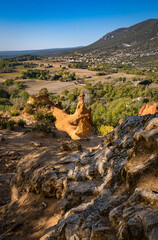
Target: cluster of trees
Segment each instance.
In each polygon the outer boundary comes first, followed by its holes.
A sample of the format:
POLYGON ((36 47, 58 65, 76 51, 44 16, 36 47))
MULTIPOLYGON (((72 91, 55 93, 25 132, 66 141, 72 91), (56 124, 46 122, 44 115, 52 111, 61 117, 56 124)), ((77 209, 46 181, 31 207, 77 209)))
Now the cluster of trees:
POLYGON ((94 64, 92 64, 84 62, 74 62, 76 63, 69 64, 68 67, 70 68, 74 68, 87 69, 93 71, 98 71, 97 75, 99 76, 107 74, 122 72, 130 74, 139 75, 144 75, 148 78, 149 78, 154 82, 158 82, 158 68, 155 67, 154 69, 150 68, 151 69, 139 68, 135 68, 130 64, 117 64, 113 65, 105 64, 98 64, 94 66, 94 64))
POLYGON ((17 81, 13 79, 7 79, 5 82, 0 84, 0 110, 5 111, 11 111, 9 112, 13 115, 18 115, 20 110, 23 109, 24 106, 29 96, 29 95, 23 88, 23 82, 21 81, 17 81))
POLYGON ((30 69, 26 71, 23 71, 21 77, 24 79, 29 79, 29 78, 33 79, 48 80, 50 77, 49 72, 50 71, 46 70, 30 69))
POLYGON ((112 128, 117 126, 121 122, 128 116, 134 115, 138 115, 139 111, 143 104, 149 103, 158 102, 158 88, 149 88, 143 85, 132 86, 130 82, 125 83, 121 82, 119 85, 115 83, 102 83, 100 82, 93 85, 90 83, 86 84, 86 85, 82 90, 76 88, 71 93, 66 90, 61 93, 63 94, 56 96, 52 97, 54 101, 61 102, 63 109, 70 113, 74 113, 77 104, 77 100, 81 90, 82 91, 85 93, 85 99, 86 105, 92 109, 92 114, 93 124, 97 132, 104 134, 111 130, 112 128))
POLYGON ((92 66, 88 68, 88 70, 95 71, 99 71, 98 75, 101 71, 102 72, 106 74, 117 73, 118 71, 116 67, 115 69, 115 67, 108 64, 99 64, 96 66, 92 66))
POLYGON ((71 73, 67 71, 62 71, 58 73, 53 74, 55 75, 51 77, 51 80, 55 80, 66 81, 71 81, 76 80, 76 75, 73 71, 73 73, 71 73))
POLYGON ((34 68, 38 66, 38 64, 27 62, 29 63, 25 63, 23 64, 24 68, 34 68))
POLYGON ((89 63, 83 62, 78 62, 70 64, 69 63, 68 67, 71 68, 83 69, 87 69, 89 65, 87 64, 89 63))
POLYGON ((29 54, 25 54, 27 55, 22 55, 14 57, 12 57, 4 59, 5 61, 12 62, 28 61, 33 60, 39 60, 43 58, 40 56, 29 54))
POLYGON ((0 60, 0 73, 10 73, 14 71, 15 65, 16 64, 10 63, 4 60, 0 60))
POLYGON ((22 65, 26 68, 32 68, 37 66, 37 64, 31 63, 24 63, 23 65, 22 61, 35 60, 39 60, 40 58, 40 57, 32 55, 23 55, 21 56, 13 57, 0 60, 0 73, 10 73, 15 71, 16 66, 22 65))

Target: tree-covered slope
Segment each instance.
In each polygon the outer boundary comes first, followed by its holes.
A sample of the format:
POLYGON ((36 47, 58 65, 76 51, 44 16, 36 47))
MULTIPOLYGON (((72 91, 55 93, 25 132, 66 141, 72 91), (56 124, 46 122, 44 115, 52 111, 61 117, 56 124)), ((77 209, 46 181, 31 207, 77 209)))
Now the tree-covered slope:
POLYGON ((102 49, 107 49, 120 46, 120 45, 124 44, 128 44, 128 45, 132 44, 133 45, 138 44, 140 43, 154 40, 156 37, 158 42, 158 19, 150 19, 132 26, 128 28, 121 28, 109 33, 108 33, 101 38, 97 41, 90 45, 84 48, 84 50, 102 49))

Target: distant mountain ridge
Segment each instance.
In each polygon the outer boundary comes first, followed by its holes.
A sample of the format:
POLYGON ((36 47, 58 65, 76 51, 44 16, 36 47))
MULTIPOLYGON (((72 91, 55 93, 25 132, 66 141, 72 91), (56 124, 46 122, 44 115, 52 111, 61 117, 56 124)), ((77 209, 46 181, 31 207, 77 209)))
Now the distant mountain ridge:
POLYGON ((76 50, 80 48, 83 48, 83 46, 81 47, 80 45, 80 47, 64 48, 57 48, 47 49, 31 50, 27 50, 11 51, 0 51, 0 58, 14 57, 20 55, 24 55, 28 54, 44 56, 53 56, 57 54, 58 55, 63 54, 67 54, 67 52, 70 52, 74 50, 74 49, 76 50))
POLYGON ((51 57, 69 55, 76 53, 86 54, 90 53, 94 60, 95 56, 101 62, 109 63, 109 64, 113 63, 115 64, 124 62, 131 63, 133 60, 139 64, 139 62, 145 62, 146 66, 150 61, 150 63, 154 60, 158 61, 158 19, 149 19, 139 23, 127 28, 120 28, 106 34, 99 39, 95 42, 89 45, 84 47, 51 49, 35 50, 25 51, 0 51, 0 58, 5 57, 11 57, 24 54, 31 54, 40 55, 46 57, 51 57))
POLYGON ((158 35, 158 19, 150 19, 148 20, 147 20, 127 28, 120 28, 107 34, 102 37, 97 41, 84 48, 86 50, 93 49, 97 49, 104 48, 104 49, 118 46, 119 45, 124 43, 125 44, 130 44, 136 42, 143 42, 148 40, 154 37, 157 37, 158 35))
POLYGON ((95 58, 97 63, 118 64, 131 64, 139 66, 157 66, 158 60, 158 19, 150 19, 127 28, 120 28, 107 34, 102 37, 97 41, 83 48, 79 49, 80 52, 84 54, 91 53, 92 58, 91 59, 93 63, 95 58))

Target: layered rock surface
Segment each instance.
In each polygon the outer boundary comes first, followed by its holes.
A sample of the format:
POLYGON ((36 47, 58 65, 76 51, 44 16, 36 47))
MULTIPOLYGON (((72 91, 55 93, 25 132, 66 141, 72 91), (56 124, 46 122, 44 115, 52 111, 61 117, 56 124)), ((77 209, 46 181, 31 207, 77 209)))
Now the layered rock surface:
POLYGON ((58 201, 56 212, 62 215, 57 225, 51 227, 41 236, 41 240, 101 240, 105 239, 110 240, 154 240, 158 239, 158 114, 153 115, 128 117, 124 122, 105 137, 104 145, 95 151, 89 152, 81 152, 69 156, 59 160, 54 160, 51 149, 41 150, 37 150, 29 154, 21 159, 17 168, 17 172, 12 180, 12 187, 17 188, 19 197, 24 191, 40 194, 46 197, 56 198, 58 201))

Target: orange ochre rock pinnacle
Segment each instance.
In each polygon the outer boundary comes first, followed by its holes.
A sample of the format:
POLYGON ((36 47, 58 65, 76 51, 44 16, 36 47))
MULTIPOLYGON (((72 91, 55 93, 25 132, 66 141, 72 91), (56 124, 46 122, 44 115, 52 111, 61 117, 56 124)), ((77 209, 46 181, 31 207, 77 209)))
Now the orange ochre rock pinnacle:
POLYGON ((141 116, 143 116, 149 114, 155 114, 157 111, 157 103, 155 103, 152 105, 148 104, 143 106, 142 107, 140 110, 138 115, 141 116))
POLYGON ((71 115, 68 114, 64 111, 54 106, 51 109, 53 115, 56 119, 55 125, 58 130, 64 131, 68 133, 70 137, 74 140, 77 140, 85 138, 91 131, 92 129, 91 110, 92 109, 87 109, 84 102, 84 94, 80 94, 78 104, 75 113, 71 115))

